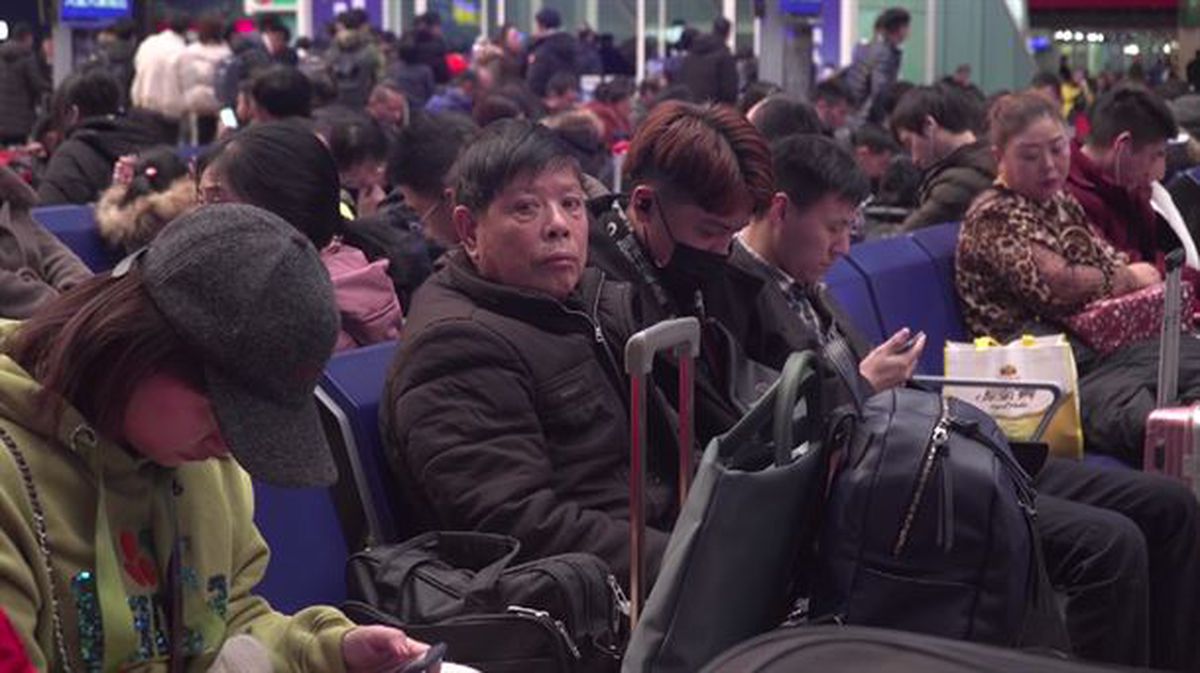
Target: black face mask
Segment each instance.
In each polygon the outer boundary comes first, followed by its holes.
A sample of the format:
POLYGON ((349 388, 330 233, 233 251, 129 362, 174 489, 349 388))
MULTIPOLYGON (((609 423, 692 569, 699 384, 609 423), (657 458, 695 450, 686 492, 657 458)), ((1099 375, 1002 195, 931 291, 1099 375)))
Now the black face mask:
POLYGON ((673 234, 659 203, 656 201, 662 225, 673 243, 673 250, 670 260, 660 271, 664 284, 679 297, 689 299, 698 290, 702 289, 706 284, 718 281, 724 276, 727 268, 728 253, 722 254, 704 250, 679 242, 673 234))

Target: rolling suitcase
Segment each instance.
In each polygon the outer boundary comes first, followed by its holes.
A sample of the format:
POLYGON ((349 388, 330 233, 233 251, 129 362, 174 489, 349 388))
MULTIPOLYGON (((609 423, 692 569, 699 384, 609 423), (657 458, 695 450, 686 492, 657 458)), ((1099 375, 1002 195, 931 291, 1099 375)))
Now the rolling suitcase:
POLYGON ((1200 442, 1200 405, 1177 406, 1180 340, 1181 300, 1181 273, 1184 256, 1182 250, 1177 250, 1166 257, 1167 272, 1164 313, 1160 349, 1156 410, 1151 413, 1146 423, 1143 463, 1143 471, 1150 473, 1157 473, 1179 480, 1200 498, 1200 452, 1197 447, 1200 442))

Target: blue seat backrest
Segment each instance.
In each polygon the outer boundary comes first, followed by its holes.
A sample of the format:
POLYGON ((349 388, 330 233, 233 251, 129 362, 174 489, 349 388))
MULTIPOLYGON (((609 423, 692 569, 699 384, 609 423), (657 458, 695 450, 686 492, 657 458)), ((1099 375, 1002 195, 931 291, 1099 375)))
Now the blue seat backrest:
POLYGON ((209 149, 209 145, 180 145, 175 150, 175 154, 184 161, 188 162, 199 157, 204 152, 209 149))
POLYGON ((883 332, 878 313, 865 278, 860 271, 847 260, 843 258, 833 265, 825 278, 829 292, 865 338, 874 344, 883 340, 883 332))
POLYGON ((398 493, 384 450, 379 427, 379 406, 389 368, 398 347, 398 342, 390 341, 336 354, 328 364, 319 385, 321 389, 343 413, 354 443, 345 442, 347 450, 354 449, 350 462, 351 468, 360 470, 354 477, 370 524, 375 523, 384 542, 397 539, 401 522, 398 493), (369 521, 373 516, 378 518, 376 522, 369 521))
POLYGON ((276 487, 254 480, 255 521, 271 551, 271 560, 264 578, 254 592, 269 601, 275 609, 289 614, 312 605, 337 605, 346 600, 345 564, 348 558, 347 544, 330 488, 295 489, 276 487))
POLYGON ((122 256, 121 252, 108 247, 99 232, 91 205, 56 205, 34 208, 31 212, 34 219, 57 237, 70 249, 93 271, 98 273, 110 270, 122 256))
POLYGON ((961 223, 954 222, 921 229, 912 234, 913 241, 930 256, 940 277, 944 298, 951 319, 952 327, 946 336, 948 340, 963 341, 970 339, 962 315, 961 306, 956 287, 955 274, 955 264, 958 235, 961 228, 961 223))
POLYGON ((946 286, 947 278, 931 257, 912 237, 904 236, 852 246, 848 259, 865 275, 885 335, 889 336, 904 327, 926 332, 927 342, 919 364, 919 371, 926 374, 941 374, 944 369, 944 345, 947 339, 962 340, 964 335, 961 317, 952 286, 946 286))

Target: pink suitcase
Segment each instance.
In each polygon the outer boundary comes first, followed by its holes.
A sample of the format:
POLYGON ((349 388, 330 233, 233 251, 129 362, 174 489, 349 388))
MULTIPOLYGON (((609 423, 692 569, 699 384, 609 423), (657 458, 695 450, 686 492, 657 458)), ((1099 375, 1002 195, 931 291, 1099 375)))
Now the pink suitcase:
POLYGON ((1160 357, 1158 377, 1157 409, 1150 414, 1146 424, 1143 460, 1143 471, 1175 478, 1185 484, 1200 498, 1200 405, 1177 406, 1179 355, 1179 344, 1181 336, 1181 270, 1183 259, 1182 250, 1177 250, 1166 258, 1167 273, 1163 325, 1160 346, 1160 357))
POLYGON ((1145 472, 1157 473, 1178 479, 1200 498, 1200 458, 1196 448, 1200 442, 1200 404, 1190 406, 1159 409, 1151 413, 1146 424, 1146 437, 1143 468, 1145 472))

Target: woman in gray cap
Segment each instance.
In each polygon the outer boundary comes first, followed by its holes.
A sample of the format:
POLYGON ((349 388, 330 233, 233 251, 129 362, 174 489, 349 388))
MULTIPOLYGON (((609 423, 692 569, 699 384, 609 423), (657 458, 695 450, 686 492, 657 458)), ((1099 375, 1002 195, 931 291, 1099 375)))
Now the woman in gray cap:
POLYGON ((252 519, 251 477, 287 486, 329 485, 337 474, 311 398, 316 381, 334 346, 339 326, 330 281, 313 246, 283 219, 249 205, 203 206, 169 224, 148 247, 126 259, 109 275, 94 278, 49 303, 27 322, 0 324, 0 599, 38 670, 65 671, 156 670, 203 671, 248 634, 260 644, 259 658, 276 671, 382 671, 395 669, 425 652, 427 647, 388 627, 356 627, 334 608, 312 607, 292 616, 279 614, 252 592, 265 571, 269 553, 252 519))

